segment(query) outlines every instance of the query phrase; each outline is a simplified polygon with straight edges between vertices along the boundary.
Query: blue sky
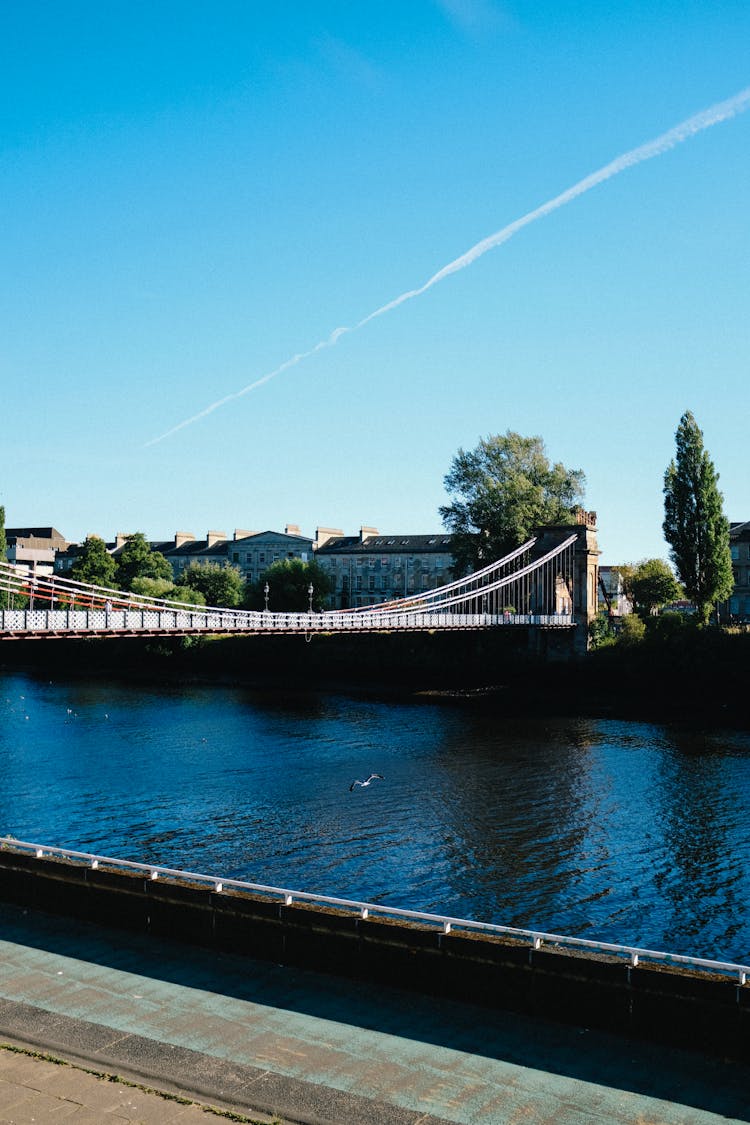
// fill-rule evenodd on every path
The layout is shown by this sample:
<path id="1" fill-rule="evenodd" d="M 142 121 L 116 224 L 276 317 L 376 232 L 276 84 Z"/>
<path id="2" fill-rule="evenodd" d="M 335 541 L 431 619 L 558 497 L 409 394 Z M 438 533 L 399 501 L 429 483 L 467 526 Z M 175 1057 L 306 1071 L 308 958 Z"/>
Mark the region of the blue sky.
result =
<path id="1" fill-rule="evenodd" d="M 0 312 L 4 452 L 0 488 L 8 525 L 54 524 L 70 538 L 143 529 L 151 538 L 191 531 L 333 526 L 355 533 L 362 523 L 395 533 L 439 530 L 444 476 L 457 449 L 507 429 L 544 436 L 550 458 L 584 470 L 606 563 L 662 555 L 662 481 L 681 412 L 692 408 L 719 471 L 729 519 L 750 517 L 745 448 L 748 417 L 750 112 L 732 118 L 597 186 L 420 295 L 153 445 L 153 440 L 424 281 L 475 244 L 624 153 L 750 85 L 750 6 L 743 2 L 582 3 L 474 0 L 343 2 L 12 2 L 0 5 L 0 120 L 3 278 Z"/>

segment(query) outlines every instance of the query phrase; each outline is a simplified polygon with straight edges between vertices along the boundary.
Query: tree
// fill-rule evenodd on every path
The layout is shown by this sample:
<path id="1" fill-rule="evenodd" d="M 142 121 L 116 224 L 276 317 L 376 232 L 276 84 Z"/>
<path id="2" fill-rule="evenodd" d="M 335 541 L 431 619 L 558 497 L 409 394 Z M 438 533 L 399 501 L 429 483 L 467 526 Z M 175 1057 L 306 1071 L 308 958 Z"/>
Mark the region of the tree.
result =
<path id="1" fill-rule="evenodd" d="M 79 582 L 89 583 L 110 588 L 115 585 L 116 577 L 116 562 L 107 550 L 106 545 L 100 537 L 92 535 L 86 537 L 79 554 L 70 571 L 70 577 Z"/>
<path id="2" fill-rule="evenodd" d="M 129 536 L 117 560 L 116 577 L 118 587 L 123 590 L 130 590 L 132 581 L 138 577 L 173 580 L 172 566 L 163 555 L 151 549 L 143 533 L 138 532 Z"/>
<path id="3" fill-rule="evenodd" d="M 645 623 L 637 614 L 628 614 L 622 620 L 620 634 L 618 640 L 618 644 L 628 647 L 640 644 L 644 640 L 646 633 L 646 628 Z"/>
<path id="4" fill-rule="evenodd" d="M 459 574 L 499 558 L 523 543 L 536 526 L 570 521 L 584 496 L 585 474 L 580 470 L 570 470 L 560 463 L 550 464 L 542 437 L 525 438 L 509 430 L 505 435 L 493 435 L 483 439 L 473 451 L 459 450 L 444 480 L 446 490 L 455 496 L 451 503 L 440 508 L 440 514 L 446 527 L 453 535 L 452 549 Z"/>
<path id="5" fill-rule="evenodd" d="M 244 590 L 242 575 L 236 567 L 224 566 L 214 562 L 202 563 L 189 563 L 180 576 L 178 582 L 178 588 L 186 587 L 202 593 L 206 605 L 218 607 L 236 607 L 240 602 Z"/>
<path id="6" fill-rule="evenodd" d="M 323 608 L 332 589 L 332 583 L 326 571 L 316 562 L 305 562 L 298 558 L 279 560 L 266 569 L 255 583 L 248 583 L 244 604 L 249 608 L 258 610 L 265 607 L 264 586 L 269 583 L 269 609 L 278 612 L 306 612 L 310 606 L 309 585 L 313 586 L 312 606 L 315 611 Z"/>
<path id="7" fill-rule="evenodd" d="M 705 625 L 715 604 L 729 597 L 734 585 L 729 544 L 729 523 L 723 513 L 723 497 L 718 488 L 719 476 L 703 444 L 703 434 L 689 410 L 682 416 L 676 434 L 676 456 L 665 471 L 664 486 L 665 517 L 663 527 L 664 536 L 671 548 L 671 558 L 687 595 L 696 605 L 699 622 Z"/>
<path id="8" fill-rule="evenodd" d="M 657 558 L 644 560 L 629 569 L 631 573 L 627 582 L 626 591 L 633 602 L 635 610 L 642 616 L 650 616 L 660 607 L 681 597 L 683 592 L 670 567 L 664 560 Z"/>
<path id="9" fill-rule="evenodd" d="M 131 589 L 132 593 L 151 599 L 164 599 L 186 603 L 198 606 L 205 606 L 205 599 L 200 592 L 189 587 L 176 585 L 169 580 L 144 577 L 137 577 L 132 580 Z"/>
<path id="10" fill-rule="evenodd" d="M 132 579 L 130 586 L 130 592 L 137 595 L 151 599 L 163 599 L 171 597 L 175 588 L 173 582 L 168 579 L 160 579 L 138 576 Z"/>

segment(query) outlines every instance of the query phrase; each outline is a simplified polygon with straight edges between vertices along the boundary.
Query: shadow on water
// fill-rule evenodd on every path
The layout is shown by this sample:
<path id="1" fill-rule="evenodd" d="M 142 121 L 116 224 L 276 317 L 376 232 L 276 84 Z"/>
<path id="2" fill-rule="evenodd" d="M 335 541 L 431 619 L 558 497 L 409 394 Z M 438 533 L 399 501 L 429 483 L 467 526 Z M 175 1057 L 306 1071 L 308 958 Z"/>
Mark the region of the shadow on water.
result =
<path id="1" fill-rule="evenodd" d="M 744 1121 L 750 1120 L 749 1086 L 750 1071 L 745 1065 L 636 1041 L 603 1032 L 537 1020 L 516 1014 L 410 993 L 380 985 L 259 962 L 231 955 L 217 955 L 201 949 L 9 907 L 2 910 L 0 939 L 118 971 L 146 976 L 164 983 L 199 990 L 471 1054 L 602 1086 L 612 1091 L 623 1090 Z"/>
<path id="2" fill-rule="evenodd" d="M 451 729 L 436 749 L 435 760 L 445 777 L 442 814 L 453 859 L 452 877 L 464 900 L 472 899 L 475 915 L 514 926 L 538 926 L 556 916 L 555 904 L 570 896 L 579 873 L 577 858 L 583 846 L 592 810 L 587 807 L 587 781 L 590 748 L 600 740 L 593 724 L 565 720 L 534 722 L 512 718 L 499 723 L 495 717 L 466 715 L 461 730 Z M 549 862 L 550 849 L 555 855 L 554 865 Z"/>
<path id="3" fill-rule="evenodd" d="M 669 909 L 664 922 L 665 941 L 670 948 L 698 945 L 710 929 L 714 948 L 735 948 L 742 942 L 741 960 L 750 957 L 750 945 L 745 908 L 750 889 L 746 862 L 728 862 L 728 857 L 746 855 L 748 836 L 748 792 L 740 772 L 731 768 L 732 760 L 738 757 L 737 749 L 715 734 L 696 731 L 672 731 L 672 751 L 659 757 L 656 800 L 668 857 L 654 880 L 660 897 Z M 685 911 L 685 902 L 691 903 L 691 910 Z"/>

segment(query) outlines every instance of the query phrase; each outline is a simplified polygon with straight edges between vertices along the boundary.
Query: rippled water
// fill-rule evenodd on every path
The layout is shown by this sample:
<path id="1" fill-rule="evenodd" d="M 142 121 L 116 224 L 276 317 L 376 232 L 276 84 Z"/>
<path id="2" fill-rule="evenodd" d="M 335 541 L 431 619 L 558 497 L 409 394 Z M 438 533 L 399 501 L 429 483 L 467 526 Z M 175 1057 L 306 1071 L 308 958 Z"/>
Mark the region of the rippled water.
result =
<path id="1" fill-rule="evenodd" d="M 0 679 L 0 835 L 301 889 L 520 926 L 747 962 L 750 957 L 750 734 L 595 719 L 506 718 L 467 704 L 404 703 L 300 692 L 268 693 L 212 686 L 154 690 L 105 682 L 48 682 L 11 674 Z M 350 793 L 350 781 L 375 769 L 386 779 Z"/>

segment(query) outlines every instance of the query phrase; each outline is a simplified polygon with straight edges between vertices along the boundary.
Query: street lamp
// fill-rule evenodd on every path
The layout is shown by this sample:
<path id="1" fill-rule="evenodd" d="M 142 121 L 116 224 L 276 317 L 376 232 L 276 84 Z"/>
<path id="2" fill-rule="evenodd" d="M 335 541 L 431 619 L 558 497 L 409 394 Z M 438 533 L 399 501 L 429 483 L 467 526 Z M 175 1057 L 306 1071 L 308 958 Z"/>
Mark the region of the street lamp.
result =
<path id="1" fill-rule="evenodd" d="M 312 613 L 312 606 L 314 587 L 311 582 L 308 587 L 309 613 Z"/>
<path id="2" fill-rule="evenodd" d="M 269 590 L 269 585 L 267 581 L 264 586 L 265 611 L 268 612 Z"/>

